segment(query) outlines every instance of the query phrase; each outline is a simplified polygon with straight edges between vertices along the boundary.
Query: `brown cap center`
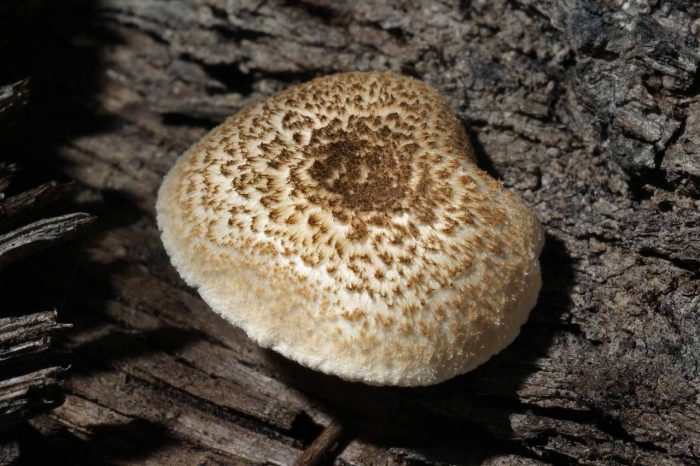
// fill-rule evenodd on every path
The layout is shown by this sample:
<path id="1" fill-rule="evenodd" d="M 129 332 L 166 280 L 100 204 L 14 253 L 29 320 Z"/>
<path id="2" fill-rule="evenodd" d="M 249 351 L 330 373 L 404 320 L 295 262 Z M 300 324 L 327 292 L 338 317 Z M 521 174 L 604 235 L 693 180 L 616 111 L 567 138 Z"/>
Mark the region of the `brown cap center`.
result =
<path id="1" fill-rule="evenodd" d="M 324 189 L 339 196 L 343 207 L 356 211 L 395 211 L 401 208 L 401 202 L 404 197 L 411 172 L 408 160 L 402 160 L 402 155 L 392 140 L 383 141 L 377 140 L 370 142 L 340 130 L 335 140 L 315 146 L 311 152 L 314 161 L 309 170 L 309 175 Z"/>
<path id="2" fill-rule="evenodd" d="M 314 131 L 306 151 L 308 158 L 313 161 L 308 167 L 307 175 L 317 186 L 308 193 L 312 201 L 354 212 L 368 212 L 395 213 L 404 209 L 412 171 L 411 164 L 416 147 L 402 134 L 391 131 L 385 127 L 377 130 L 364 126 L 363 131 L 338 129 L 330 130 L 326 128 Z"/>

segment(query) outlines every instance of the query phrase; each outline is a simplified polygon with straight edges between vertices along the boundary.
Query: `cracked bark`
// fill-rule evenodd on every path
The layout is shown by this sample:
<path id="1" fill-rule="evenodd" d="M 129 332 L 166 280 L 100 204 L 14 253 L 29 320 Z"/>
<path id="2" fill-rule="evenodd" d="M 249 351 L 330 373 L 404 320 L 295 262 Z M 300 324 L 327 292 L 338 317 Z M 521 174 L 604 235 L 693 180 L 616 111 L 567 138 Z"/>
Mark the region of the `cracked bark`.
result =
<path id="1" fill-rule="evenodd" d="M 63 340 L 77 360 L 64 406 L 33 424 L 51 450 L 64 456 L 80 446 L 90 460 L 129 463 L 291 463 L 333 419 L 342 419 L 347 437 L 333 452 L 336 464 L 439 463 L 533 464 L 539 462 L 679 464 L 699 462 L 700 260 L 700 126 L 699 65 L 700 6 L 694 1 L 505 0 L 450 2 L 347 2 L 340 0 L 273 1 L 175 0 L 168 1 L 100 0 L 88 11 L 58 9 L 67 31 L 47 32 L 55 45 L 42 52 L 49 64 L 38 70 L 67 78 L 61 94 L 47 88 L 38 120 L 55 157 L 46 164 L 90 189 L 80 202 L 98 210 L 105 223 L 86 246 L 69 248 L 40 267 L 25 266 L 22 273 L 68 297 L 65 316 L 77 329 Z M 442 91 L 466 125 L 483 166 L 530 202 L 548 233 L 543 259 L 544 285 L 539 304 L 516 343 L 478 370 L 435 387 L 407 390 L 379 389 L 348 384 L 303 370 L 251 344 L 242 333 L 221 323 L 175 275 L 161 247 L 153 219 L 154 195 L 161 178 L 177 156 L 215 124 L 250 101 L 313 76 L 351 69 L 390 69 L 422 78 Z M 80 256 L 74 280 L 65 279 L 63 261 Z M 78 75 L 91 80 L 72 87 L 70 80 Z"/>

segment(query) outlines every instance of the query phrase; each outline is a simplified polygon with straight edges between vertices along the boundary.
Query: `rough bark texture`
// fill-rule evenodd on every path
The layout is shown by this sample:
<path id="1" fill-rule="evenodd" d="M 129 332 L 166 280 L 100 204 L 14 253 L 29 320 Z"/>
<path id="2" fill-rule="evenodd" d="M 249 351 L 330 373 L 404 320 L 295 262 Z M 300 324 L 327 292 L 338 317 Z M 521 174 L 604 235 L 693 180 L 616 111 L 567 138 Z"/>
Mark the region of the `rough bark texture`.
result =
<path id="1" fill-rule="evenodd" d="M 335 464 L 484 463 L 690 464 L 700 462 L 700 279 L 700 73 L 700 4 L 692 0 L 512 0 L 347 2 L 343 1 L 101 0 L 79 10 L 64 6 L 34 17 L 38 31 L 50 20 L 64 25 L 58 30 L 49 28 L 18 57 L 19 63 L 35 51 L 35 76 L 51 75 L 54 85 L 37 82 L 39 111 L 32 113 L 31 128 L 41 128 L 41 146 L 54 156 L 40 161 L 91 189 L 75 200 L 104 219 L 89 244 L 22 267 L 18 276 L 30 278 L 66 300 L 64 315 L 76 328 L 64 341 L 76 358 L 63 407 L 33 423 L 32 440 L 70 461 L 143 464 L 292 463 L 332 419 L 341 419 L 346 433 L 331 454 Z M 466 125 L 483 165 L 529 202 L 547 229 L 547 242 L 543 256 L 544 284 L 539 303 L 517 342 L 475 372 L 425 389 L 382 389 L 350 384 L 307 371 L 253 345 L 245 336 L 216 317 L 173 271 L 161 246 L 153 215 L 154 196 L 162 176 L 180 153 L 215 124 L 250 101 L 312 76 L 352 69 L 390 69 L 422 78 L 442 91 Z M 37 153 L 30 137 L 18 138 L 16 153 L 27 157 Z"/>

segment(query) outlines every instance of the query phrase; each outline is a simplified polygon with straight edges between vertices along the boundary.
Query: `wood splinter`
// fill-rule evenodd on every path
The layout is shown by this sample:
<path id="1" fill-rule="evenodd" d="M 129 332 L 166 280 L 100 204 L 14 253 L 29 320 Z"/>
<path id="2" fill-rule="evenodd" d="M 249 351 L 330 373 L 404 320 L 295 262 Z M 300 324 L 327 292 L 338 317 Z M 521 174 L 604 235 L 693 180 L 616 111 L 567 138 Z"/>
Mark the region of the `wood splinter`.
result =
<path id="1" fill-rule="evenodd" d="M 343 433 L 343 428 L 340 422 L 334 419 L 303 452 L 294 462 L 294 466 L 314 466 L 320 464 L 337 443 Z"/>

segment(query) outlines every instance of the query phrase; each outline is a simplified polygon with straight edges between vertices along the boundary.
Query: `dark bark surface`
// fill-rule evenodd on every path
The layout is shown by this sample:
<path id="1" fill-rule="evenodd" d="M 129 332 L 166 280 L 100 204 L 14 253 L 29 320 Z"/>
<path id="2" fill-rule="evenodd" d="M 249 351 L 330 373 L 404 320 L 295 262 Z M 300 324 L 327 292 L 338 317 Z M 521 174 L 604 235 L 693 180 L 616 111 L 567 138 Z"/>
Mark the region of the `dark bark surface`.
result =
<path id="1" fill-rule="evenodd" d="M 85 190 L 74 201 L 102 218 L 91 240 L 15 268 L 18 280 L 28 278 L 53 291 L 35 300 L 62 298 L 61 319 L 76 326 L 63 341 L 75 359 L 63 407 L 33 423 L 32 442 L 42 442 L 51 453 L 74 461 L 144 464 L 291 464 L 335 418 L 343 424 L 343 436 L 331 455 L 335 464 L 487 463 L 688 464 L 700 462 L 700 50 L 700 4 L 692 0 L 665 1 L 519 0 L 408 2 L 162 0 L 100 0 L 83 9 L 59 8 L 51 18 L 66 25 L 61 31 L 46 29 L 41 44 L 25 44 L 43 62 L 34 69 L 37 76 L 51 76 L 55 85 L 37 81 L 37 110 L 28 113 L 26 125 L 41 129 L 41 141 L 18 137 L 15 153 L 77 180 Z M 160 244 L 152 207 L 163 174 L 184 150 L 218 122 L 252 100 L 312 77 L 337 71 L 390 69 L 424 79 L 445 94 L 468 130 L 482 165 L 530 203 L 547 230 L 541 299 L 516 342 L 476 371 L 434 387 L 415 389 L 371 388 L 312 373 L 253 345 L 242 332 L 222 323 L 175 274 Z M 53 157 L 36 158 L 37 145 Z"/>

